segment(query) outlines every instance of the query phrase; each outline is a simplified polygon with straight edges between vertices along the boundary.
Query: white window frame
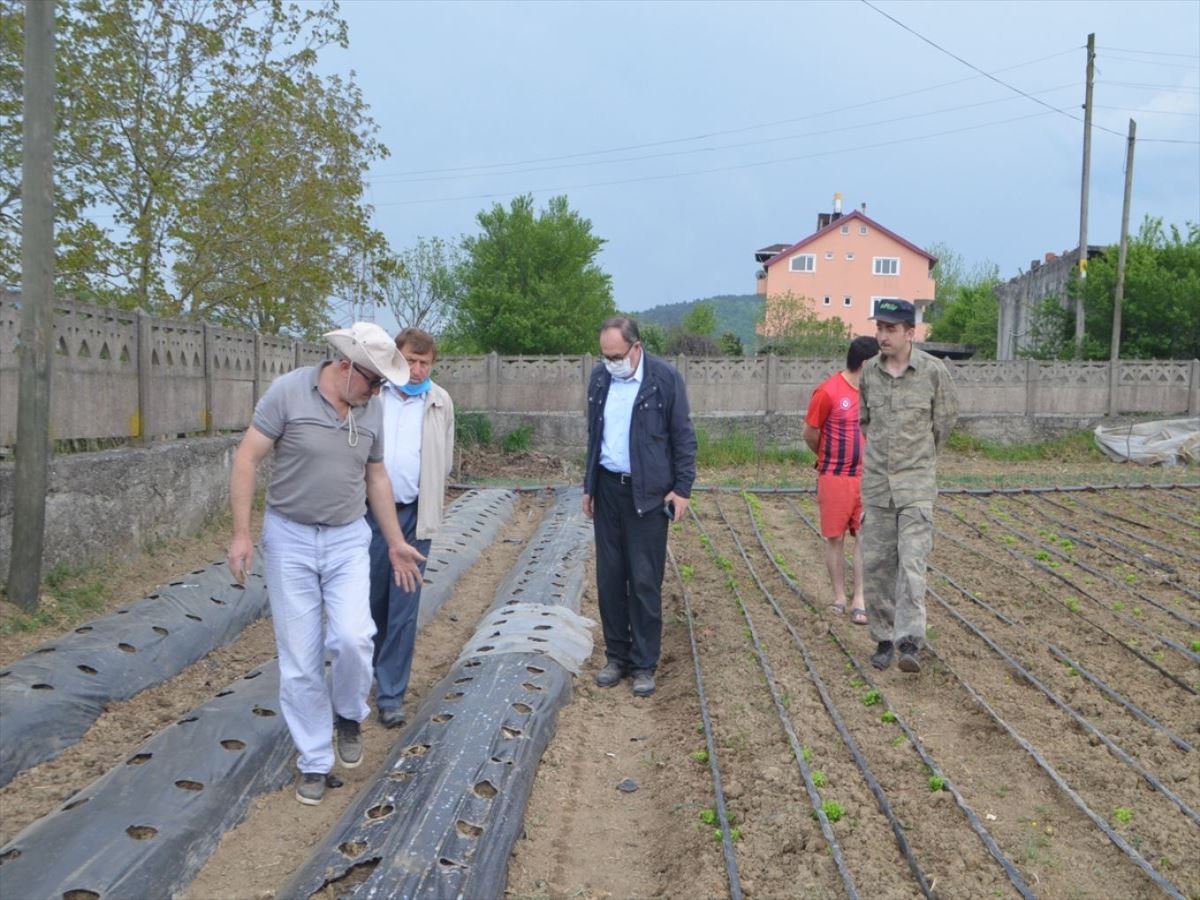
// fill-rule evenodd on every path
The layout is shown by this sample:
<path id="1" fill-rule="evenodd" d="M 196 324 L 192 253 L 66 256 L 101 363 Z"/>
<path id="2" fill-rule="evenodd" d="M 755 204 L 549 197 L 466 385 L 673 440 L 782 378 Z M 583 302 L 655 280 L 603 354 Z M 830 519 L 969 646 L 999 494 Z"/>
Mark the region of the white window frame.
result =
<path id="1" fill-rule="evenodd" d="M 834 259 L 834 251 L 830 250 L 825 252 L 824 256 L 826 260 L 830 260 Z"/>
<path id="2" fill-rule="evenodd" d="M 843 308 L 850 308 L 852 305 L 852 296 L 845 296 L 843 299 Z"/>
<path id="3" fill-rule="evenodd" d="M 896 277 L 900 275 L 901 262 L 899 257 L 873 257 L 873 274 L 877 276 L 886 277 Z M 886 271 L 881 271 L 881 263 L 891 263 L 892 261 L 895 265 L 895 270 L 890 272 Z"/>
<path id="4" fill-rule="evenodd" d="M 840 229 L 840 233 L 844 235 L 849 235 L 849 224 L 843 224 Z"/>
<path id="5" fill-rule="evenodd" d="M 816 258 L 815 254 L 798 254 L 789 260 L 789 271 L 795 273 L 812 273 L 816 271 Z M 798 267 L 798 263 L 802 263 L 808 261 L 808 267 L 804 268 Z"/>
<path id="6" fill-rule="evenodd" d="M 831 306 L 831 297 L 827 295 L 823 297 L 823 306 Z"/>
<path id="7" fill-rule="evenodd" d="M 868 226 L 864 225 L 860 225 L 859 234 L 862 235 L 867 235 L 869 231 Z"/>
<path id="8" fill-rule="evenodd" d="M 855 258 L 855 253 L 852 251 L 846 253 L 846 261 L 853 261 Z"/>

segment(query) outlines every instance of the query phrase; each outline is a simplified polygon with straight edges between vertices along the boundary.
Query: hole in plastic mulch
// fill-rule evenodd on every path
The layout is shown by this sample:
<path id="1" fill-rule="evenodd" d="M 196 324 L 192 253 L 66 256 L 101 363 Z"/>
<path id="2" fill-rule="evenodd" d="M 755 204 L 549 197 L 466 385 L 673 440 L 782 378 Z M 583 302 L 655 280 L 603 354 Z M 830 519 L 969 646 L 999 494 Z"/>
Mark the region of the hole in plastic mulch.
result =
<path id="1" fill-rule="evenodd" d="M 484 799 L 491 799 L 497 796 L 498 792 L 497 788 L 489 781 L 483 780 L 474 785 L 473 791 L 477 797 Z"/>
<path id="2" fill-rule="evenodd" d="M 141 765 L 149 761 L 152 757 L 152 753 L 138 753 L 127 760 L 126 765 Z"/>
<path id="3" fill-rule="evenodd" d="M 132 838 L 136 840 L 147 840 L 157 836 L 158 830 L 152 826 L 138 825 L 131 825 L 126 829 L 126 833 Z"/>
<path id="4" fill-rule="evenodd" d="M 245 748 L 245 744 L 243 741 L 235 739 L 226 739 L 219 742 L 224 749 L 231 751 L 239 751 Z"/>
<path id="5" fill-rule="evenodd" d="M 204 786 L 202 783 L 194 781 L 181 779 L 174 782 L 175 786 L 183 790 L 198 792 L 203 790 Z"/>
<path id="6" fill-rule="evenodd" d="M 367 817 L 374 820 L 380 819 L 392 814 L 394 811 L 394 806 L 390 804 L 379 804 L 368 809 L 366 813 Z"/>

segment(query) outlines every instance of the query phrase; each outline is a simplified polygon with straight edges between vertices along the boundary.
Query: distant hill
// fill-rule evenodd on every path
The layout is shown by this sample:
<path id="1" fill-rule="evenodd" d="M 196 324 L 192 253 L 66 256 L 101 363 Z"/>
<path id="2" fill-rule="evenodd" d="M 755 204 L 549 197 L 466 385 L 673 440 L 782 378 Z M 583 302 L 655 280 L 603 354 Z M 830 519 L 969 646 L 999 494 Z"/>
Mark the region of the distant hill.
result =
<path id="1" fill-rule="evenodd" d="M 739 336 L 747 353 L 753 353 L 756 346 L 755 327 L 763 308 L 763 299 L 756 294 L 748 295 L 723 295 L 669 304 L 664 304 L 631 314 L 638 322 L 656 324 L 668 330 L 679 325 L 690 310 L 698 303 L 708 303 L 714 307 L 718 325 L 714 339 L 726 332 L 731 332 Z"/>

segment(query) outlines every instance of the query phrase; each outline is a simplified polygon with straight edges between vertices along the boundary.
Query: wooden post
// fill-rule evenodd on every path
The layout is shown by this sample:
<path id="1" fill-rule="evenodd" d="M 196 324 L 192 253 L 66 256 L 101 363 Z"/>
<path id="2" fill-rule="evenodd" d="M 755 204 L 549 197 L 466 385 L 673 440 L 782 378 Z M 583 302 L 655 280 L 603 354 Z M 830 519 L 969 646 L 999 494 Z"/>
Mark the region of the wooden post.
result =
<path id="1" fill-rule="evenodd" d="M 1188 417 L 1200 416 L 1200 360 L 1192 359 L 1190 367 L 1188 402 Z"/>
<path id="2" fill-rule="evenodd" d="M 1026 365 L 1025 380 L 1026 384 L 1025 413 L 1028 418 L 1035 414 L 1036 406 L 1036 382 L 1038 378 L 1039 370 L 1038 362 L 1033 359 L 1026 359 Z"/>
<path id="3" fill-rule="evenodd" d="M 54 351 L 53 303 L 54 293 L 54 190 L 53 171 L 55 120 L 55 45 L 53 0 L 26 0 L 24 11 L 24 74 L 22 145 L 22 301 L 18 385 L 17 443 L 14 478 L 12 541 L 6 590 L 8 599 L 29 612 L 38 607 L 43 550 L 50 450 L 49 446 L 51 370 Z"/>
<path id="4" fill-rule="evenodd" d="M 213 351 L 214 345 L 211 325 L 206 321 L 203 325 L 203 345 L 204 361 L 203 365 L 204 381 L 204 409 L 205 431 L 206 435 L 212 437 L 215 433 L 214 405 L 215 395 L 215 374 L 213 366 Z"/>
<path id="5" fill-rule="evenodd" d="M 140 308 L 136 312 L 137 377 L 138 383 L 137 426 L 134 438 L 139 445 L 146 445 L 154 434 L 151 430 L 150 397 L 152 373 L 152 333 L 150 315 Z"/>
<path id="6" fill-rule="evenodd" d="M 1087 39 L 1087 54 L 1084 117 L 1083 152 L 1080 215 L 1078 271 L 1081 281 L 1086 282 L 1088 259 L 1087 239 L 1092 120 L 1095 53 L 1095 33 L 1090 33 Z M 1085 313 L 1083 290 L 1084 285 L 1080 284 L 1075 306 L 1075 349 L 1074 358 L 1078 360 L 1082 359 L 1084 337 Z"/>

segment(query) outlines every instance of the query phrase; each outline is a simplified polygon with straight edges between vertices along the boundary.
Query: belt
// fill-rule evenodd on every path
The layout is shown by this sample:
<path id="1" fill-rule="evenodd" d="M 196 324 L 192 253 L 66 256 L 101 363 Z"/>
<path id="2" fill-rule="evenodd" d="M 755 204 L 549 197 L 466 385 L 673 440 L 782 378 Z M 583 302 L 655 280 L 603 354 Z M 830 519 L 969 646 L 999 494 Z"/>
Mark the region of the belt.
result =
<path id="1" fill-rule="evenodd" d="M 632 475 L 629 473 L 620 473 L 611 471 L 603 467 L 599 467 L 599 472 L 610 479 L 618 482 L 623 485 L 632 483 Z"/>

